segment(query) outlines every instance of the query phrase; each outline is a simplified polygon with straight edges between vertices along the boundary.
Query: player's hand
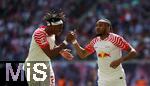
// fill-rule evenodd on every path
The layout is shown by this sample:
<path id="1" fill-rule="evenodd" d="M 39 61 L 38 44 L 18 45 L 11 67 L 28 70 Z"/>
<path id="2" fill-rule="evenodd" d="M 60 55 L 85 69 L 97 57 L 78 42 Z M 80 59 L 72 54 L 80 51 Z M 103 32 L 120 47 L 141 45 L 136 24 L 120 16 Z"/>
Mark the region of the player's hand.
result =
<path id="1" fill-rule="evenodd" d="M 121 60 L 119 58 L 118 60 L 112 61 L 110 65 L 110 67 L 114 68 L 114 69 L 118 67 L 121 63 Z"/>
<path id="2" fill-rule="evenodd" d="M 65 49 L 61 51 L 60 54 L 66 59 L 70 61 L 75 57 L 69 52 L 72 50 L 67 49 Z"/>
<path id="3" fill-rule="evenodd" d="M 71 43 L 76 40 L 76 35 L 75 31 L 71 31 L 67 34 L 66 41 L 70 43 Z"/>

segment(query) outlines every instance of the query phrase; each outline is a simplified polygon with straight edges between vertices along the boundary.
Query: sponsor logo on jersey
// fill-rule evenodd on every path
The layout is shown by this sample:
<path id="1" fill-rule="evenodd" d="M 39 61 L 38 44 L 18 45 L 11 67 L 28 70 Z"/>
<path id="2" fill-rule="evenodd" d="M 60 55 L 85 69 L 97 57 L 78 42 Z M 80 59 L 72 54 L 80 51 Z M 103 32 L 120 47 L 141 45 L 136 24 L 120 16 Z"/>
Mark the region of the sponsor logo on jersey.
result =
<path id="1" fill-rule="evenodd" d="M 102 51 L 98 53 L 98 57 L 101 58 L 106 58 L 110 57 L 110 54 Z"/>

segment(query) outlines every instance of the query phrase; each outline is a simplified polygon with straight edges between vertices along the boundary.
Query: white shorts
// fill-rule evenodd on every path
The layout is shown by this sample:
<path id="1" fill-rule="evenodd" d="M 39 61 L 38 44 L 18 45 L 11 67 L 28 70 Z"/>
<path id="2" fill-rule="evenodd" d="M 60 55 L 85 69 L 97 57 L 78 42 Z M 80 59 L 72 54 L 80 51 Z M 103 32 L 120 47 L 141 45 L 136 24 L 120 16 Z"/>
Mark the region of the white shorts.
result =
<path id="1" fill-rule="evenodd" d="M 49 63 L 50 65 L 50 85 L 48 86 L 55 86 L 55 77 L 52 67 L 51 62 Z"/>
<path id="2" fill-rule="evenodd" d="M 104 80 L 99 80 L 98 82 L 98 86 L 127 86 L 126 83 L 125 77 L 121 77 L 115 80 L 106 80 L 108 81 Z"/>
<path id="3" fill-rule="evenodd" d="M 36 80 L 32 79 L 34 73 L 35 75 L 36 73 L 37 77 L 43 77 L 42 74 L 39 74 L 34 71 L 33 72 L 33 67 L 36 62 L 30 62 L 30 74 L 31 75 L 27 76 L 27 71 L 25 67 L 26 78 L 29 77 L 31 78 L 29 82 L 28 80 L 28 85 L 31 86 L 55 86 L 55 78 L 53 70 L 50 62 L 45 62 L 45 64 L 46 64 L 48 69 L 45 70 L 45 72 L 46 72 L 48 76 L 47 77 L 44 81 L 34 81 Z M 38 70 L 44 70 L 42 69 L 44 68 L 40 69 Z M 27 68 L 29 68 L 28 66 Z"/>

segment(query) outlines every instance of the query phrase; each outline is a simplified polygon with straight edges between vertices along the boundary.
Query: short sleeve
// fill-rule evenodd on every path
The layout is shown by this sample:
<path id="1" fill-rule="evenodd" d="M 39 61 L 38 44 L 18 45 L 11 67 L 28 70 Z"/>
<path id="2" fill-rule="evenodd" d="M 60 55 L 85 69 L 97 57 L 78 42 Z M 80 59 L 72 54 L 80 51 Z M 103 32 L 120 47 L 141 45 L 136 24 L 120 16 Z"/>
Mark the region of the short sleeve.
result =
<path id="1" fill-rule="evenodd" d="M 94 46 L 93 48 L 93 44 L 90 43 L 86 45 L 84 49 L 90 54 L 94 53 L 95 51 Z"/>
<path id="2" fill-rule="evenodd" d="M 40 48 L 44 48 L 48 46 L 49 44 L 46 37 L 46 33 L 45 33 L 41 31 L 38 31 L 34 33 L 34 37 L 35 41 L 40 47 Z"/>
<path id="3" fill-rule="evenodd" d="M 129 49 L 130 45 L 123 37 L 119 37 L 119 40 L 117 44 L 119 48 L 123 49 L 121 50 L 126 50 L 127 51 Z"/>

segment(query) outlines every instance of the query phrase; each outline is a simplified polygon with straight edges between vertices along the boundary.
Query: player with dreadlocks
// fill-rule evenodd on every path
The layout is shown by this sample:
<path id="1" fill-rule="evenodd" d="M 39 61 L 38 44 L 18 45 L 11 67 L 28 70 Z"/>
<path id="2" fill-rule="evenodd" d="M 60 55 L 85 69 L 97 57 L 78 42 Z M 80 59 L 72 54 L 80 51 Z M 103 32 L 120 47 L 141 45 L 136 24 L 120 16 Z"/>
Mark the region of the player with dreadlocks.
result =
<path id="1" fill-rule="evenodd" d="M 24 68 L 26 73 L 28 84 L 30 86 L 55 86 L 55 79 L 53 71 L 51 64 L 51 58 L 53 58 L 59 55 L 59 54 L 64 57 L 64 58 L 68 60 L 72 60 L 73 56 L 70 52 L 70 50 L 66 49 L 65 49 L 67 45 L 69 40 L 64 40 L 60 45 L 56 46 L 55 41 L 55 36 L 59 36 L 61 33 L 63 29 L 64 23 L 64 18 L 65 16 L 63 12 L 61 11 L 55 12 L 57 11 L 50 11 L 52 12 L 48 12 L 44 17 L 44 21 L 45 21 L 47 25 L 38 27 L 39 28 L 35 30 L 33 34 L 32 39 L 30 46 L 29 53 L 25 63 L 25 67 Z M 34 64 L 42 61 L 43 63 L 44 61 L 46 65 L 49 66 L 50 70 L 48 79 L 45 80 L 41 82 L 41 80 L 37 81 L 33 80 L 34 74 L 36 73 L 33 66 L 35 66 Z M 31 69 L 29 70 L 31 71 L 29 75 L 26 69 L 30 66 Z M 40 78 L 43 76 L 39 75 Z M 29 63 L 30 62 L 29 66 L 27 63 Z M 29 79 L 31 80 L 28 80 Z"/>

